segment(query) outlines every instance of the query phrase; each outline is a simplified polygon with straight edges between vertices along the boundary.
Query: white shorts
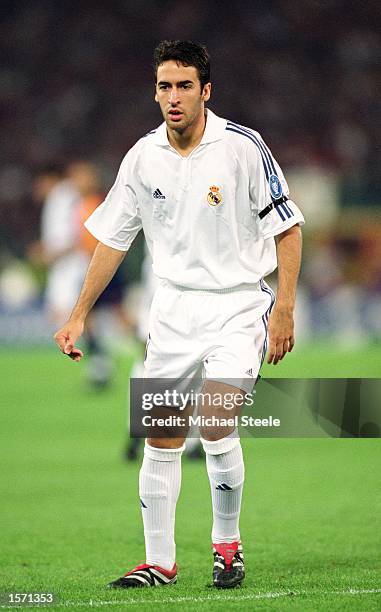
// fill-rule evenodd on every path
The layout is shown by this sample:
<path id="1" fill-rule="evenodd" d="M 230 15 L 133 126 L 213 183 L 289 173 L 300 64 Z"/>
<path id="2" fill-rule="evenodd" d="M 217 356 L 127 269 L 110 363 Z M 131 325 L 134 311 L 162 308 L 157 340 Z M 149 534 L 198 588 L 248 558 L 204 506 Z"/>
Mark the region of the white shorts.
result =
<path id="1" fill-rule="evenodd" d="M 142 291 L 137 321 L 137 335 L 138 339 L 145 343 L 148 337 L 149 316 L 152 300 L 155 292 L 159 284 L 160 280 L 153 272 L 152 265 L 152 259 L 147 251 L 143 261 L 142 270 L 142 277 L 141 279 Z"/>
<path id="2" fill-rule="evenodd" d="M 145 377 L 155 379 L 167 378 L 178 379 L 192 379 L 196 378 L 226 381 L 233 385 L 232 378 L 238 387 L 250 392 L 257 378 L 267 347 L 267 327 L 268 317 L 274 302 L 274 294 L 268 285 L 263 281 L 250 288 L 216 291 L 199 291 L 175 286 L 163 280 L 155 292 L 151 308 L 145 366 Z"/>

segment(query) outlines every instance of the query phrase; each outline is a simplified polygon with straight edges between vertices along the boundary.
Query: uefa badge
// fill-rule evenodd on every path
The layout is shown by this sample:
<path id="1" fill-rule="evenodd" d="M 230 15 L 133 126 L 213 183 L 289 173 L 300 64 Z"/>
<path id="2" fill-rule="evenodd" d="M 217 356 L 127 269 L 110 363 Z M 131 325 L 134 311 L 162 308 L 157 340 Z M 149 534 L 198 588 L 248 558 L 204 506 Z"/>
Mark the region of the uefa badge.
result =
<path id="1" fill-rule="evenodd" d="M 218 206 L 222 201 L 222 195 L 220 191 L 219 187 L 213 185 L 209 188 L 209 192 L 207 196 L 207 200 L 210 206 Z"/>
<path id="2" fill-rule="evenodd" d="M 283 193 L 283 191 L 281 183 L 277 175 L 273 174 L 269 177 L 269 183 L 270 191 L 272 198 L 276 200 L 282 197 Z"/>

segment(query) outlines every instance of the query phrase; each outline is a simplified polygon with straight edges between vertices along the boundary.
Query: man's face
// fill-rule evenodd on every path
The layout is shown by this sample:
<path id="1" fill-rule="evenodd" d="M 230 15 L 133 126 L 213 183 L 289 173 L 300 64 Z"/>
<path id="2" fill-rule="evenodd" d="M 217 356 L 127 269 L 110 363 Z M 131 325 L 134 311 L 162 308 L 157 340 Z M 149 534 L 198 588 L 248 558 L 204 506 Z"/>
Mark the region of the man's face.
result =
<path id="1" fill-rule="evenodd" d="M 204 102 L 210 99 L 211 84 L 207 82 L 202 92 L 197 70 L 194 66 L 185 66 L 173 60 L 165 62 L 158 67 L 157 76 L 155 99 L 160 105 L 161 110 L 168 127 L 181 133 L 197 121 L 204 111 Z"/>

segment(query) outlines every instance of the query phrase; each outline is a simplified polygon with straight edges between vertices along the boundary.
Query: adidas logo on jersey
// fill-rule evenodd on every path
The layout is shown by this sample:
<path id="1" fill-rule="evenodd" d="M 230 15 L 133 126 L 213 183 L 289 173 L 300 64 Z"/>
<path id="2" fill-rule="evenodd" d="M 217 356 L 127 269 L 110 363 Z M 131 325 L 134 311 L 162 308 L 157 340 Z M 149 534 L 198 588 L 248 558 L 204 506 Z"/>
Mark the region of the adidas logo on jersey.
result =
<path id="1" fill-rule="evenodd" d="M 152 194 L 155 199 L 165 199 L 165 194 L 164 196 L 158 187 Z"/>

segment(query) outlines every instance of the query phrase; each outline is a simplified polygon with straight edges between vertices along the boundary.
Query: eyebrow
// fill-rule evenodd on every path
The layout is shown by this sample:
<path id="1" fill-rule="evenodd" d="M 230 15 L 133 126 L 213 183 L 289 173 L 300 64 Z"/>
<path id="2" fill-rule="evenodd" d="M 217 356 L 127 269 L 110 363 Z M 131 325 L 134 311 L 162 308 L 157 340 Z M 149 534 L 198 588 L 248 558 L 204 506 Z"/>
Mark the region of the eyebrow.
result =
<path id="1" fill-rule="evenodd" d="M 195 83 L 193 81 L 188 79 L 189 80 L 184 80 L 176 83 L 176 85 L 182 85 L 191 84 Z M 158 82 L 157 85 L 171 85 L 171 83 L 166 81 L 161 80 L 161 81 Z"/>

